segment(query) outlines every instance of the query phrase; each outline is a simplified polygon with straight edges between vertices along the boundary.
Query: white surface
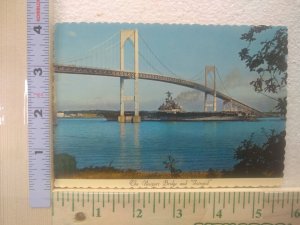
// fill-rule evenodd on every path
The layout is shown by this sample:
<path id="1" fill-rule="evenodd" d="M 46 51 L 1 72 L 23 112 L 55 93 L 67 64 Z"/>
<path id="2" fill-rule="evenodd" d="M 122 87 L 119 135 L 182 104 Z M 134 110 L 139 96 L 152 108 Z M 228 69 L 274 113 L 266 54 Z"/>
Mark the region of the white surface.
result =
<path id="1" fill-rule="evenodd" d="M 286 171 L 285 186 L 300 186 L 300 173 L 298 173 L 300 161 L 298 152 L 300 148 L 299 134 L 300 122 L 296 119 L 299 114 L 300 94 L 297 90 L 300 83 L 299 51 L 300 28 L 297 23 L 300 18 L 300 1 L 256 1 L 241 0 L 230 1 L 226 0 L 220 1 L 203 1 L 197 0 L 175 1 L 166 0 L 158 1 L 128 1 L 91 1 L 67 0 L 61 1 L 55 0 L 56 21 L 130 22 L 190 23 L 207 24 L 263 24 L 287 25 L 289 29 L 289 103 L 288 138 Z M 30 209 L 28 199 L 28 166 L 27 139 L 27 128 L 24 122 L 25 106 L 25 82 L 27 74 L 26 65 L 26 1 L 18 0 L 0 0 L 0 139 L 0 225 L 51 225 L 51 209 Z M 196 221 L 183 221 L 187 224 L 192 224 Z M 85 4 L 90 8 L 87 11 Z"/>
<path id="2" fill-rule="evenodd" d="M 178 1 L 166 0 L 162 1 L 154 0 L 143 1 L 143 0 L 110 1 L 100 0 L 96 1 L 82 0 L 55 0 L 54 9 L 54 18 L 55 22 L 104 22 L 137 23 L 150 23 L 207 24 L 256 25 L 262 24 L 267 25 L 283 25 L 288 27 L 289 31 L 289 46 L 288 71 L 289 75 L 288 82 L 288 107 L 286 159 L 285 166 L 284 186 L 288 187 L 295 186 L 300 186 L 300 153 L 300 121 L 298 116 L 300 115 L 300 92 L 298 91 L 300 82 L 300 47 L 299 43 L 300 37 L 300 27 L 298 22 L 300 21 L 300 1 L 264 0 L 238 0 L 194 0 Z"/>

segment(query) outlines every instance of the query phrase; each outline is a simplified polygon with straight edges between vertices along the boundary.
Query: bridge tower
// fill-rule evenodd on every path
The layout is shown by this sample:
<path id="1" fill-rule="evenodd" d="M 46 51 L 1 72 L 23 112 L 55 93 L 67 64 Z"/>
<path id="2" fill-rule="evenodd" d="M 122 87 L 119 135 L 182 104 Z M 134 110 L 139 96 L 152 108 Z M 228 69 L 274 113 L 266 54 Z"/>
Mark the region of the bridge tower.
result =
<path id="1" fill-rule="evenodd" d="M 207 87 L 208 79 L 208 75 L 213 75 L 213 83 L 214 81 L 213 88 L 213 111 L 216 112 L 217 110 L 217 105 L 216 88 L 216 70 L 215 66 L 206 66 L 205 69 L 205 87 Z M 208 94 L 209 93 L 205 92 L 204 99 L 204 112 L 207 112 L 208 110 L 208 106 L 212 106 L 211 105 L 207 103 L 207 98 Z"/>
<path id="2" fill-rule="evenodd" d="M 138 31 L 136 30 L 121 30 L 120 35 L 120 71 L 124 71 L 125 70 L 124 49 L 126 41 L 131 41 L 133 42 L 134 52 L 134 96 L 125 96 L 124 91 L 125 78 L 120 77 L 120 114 L 118 118 L 118 121 L 122 123 L 127 122 L 132 122 L 137 123 L 141 121 L 141 118 L 139 114 L 139 83 L 138 85 L 139 77 L 139 57 L 138 51 L 139 53 L 138 44 Z M 129 120 L 125 115 L 125 101 L 131 101 L 129 100 L 134 100 L 134 116 L 129 118 Z"/>

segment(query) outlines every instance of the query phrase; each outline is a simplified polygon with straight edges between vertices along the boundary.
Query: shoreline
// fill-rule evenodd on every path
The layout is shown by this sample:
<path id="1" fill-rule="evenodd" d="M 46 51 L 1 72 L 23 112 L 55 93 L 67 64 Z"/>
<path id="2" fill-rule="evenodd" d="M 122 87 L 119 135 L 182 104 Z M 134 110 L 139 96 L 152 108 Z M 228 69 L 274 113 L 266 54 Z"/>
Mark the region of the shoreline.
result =
<path id="1" fill-rule="evenodd" d="M 240 112 L 193 112 L 177 112 L 151 111 L 140 111 L 141 121 L 188 121 L 192 122 L 203 121 L 257 121 L 258 119 L 271 117 L 276 118 L 280 118 L 280 115 L 277 113 L 267 113 L 265 112 L 260 115 L 250 115 Z M 118 121 L 119 111 L 105 110 L 75 110 L 73 111 L 59 111 L 56 118 L 58 119 L 62 118 L 85 119 L 101 119 L 109 121 Z M 128 122 L 133 116 L 134 112 L 128 111 L 125 116 L 128 118 Z"/>
<path id="2" fill-rule="evenodd" d="M 66 174 L 63 173 L 55 176 L 56 179 L 196 179 L 219 178 L 245 178 L 245 174 L 241 175 L 237 174 L 232 171 L 223 171 L 215 170 L 201 171 L 181 172 L 177 174 L 172 174 L 168 171 L 154 172 L 144 171 L 140 171 L 129 169 L 124 170 L 120 169 L 110 168 L 88 168 L 78 169 L 72 173 Z M 277 176 L 255 176 L 251 175 L 253 176 L 248 176 L 248 178 L 277 178 Z"/>

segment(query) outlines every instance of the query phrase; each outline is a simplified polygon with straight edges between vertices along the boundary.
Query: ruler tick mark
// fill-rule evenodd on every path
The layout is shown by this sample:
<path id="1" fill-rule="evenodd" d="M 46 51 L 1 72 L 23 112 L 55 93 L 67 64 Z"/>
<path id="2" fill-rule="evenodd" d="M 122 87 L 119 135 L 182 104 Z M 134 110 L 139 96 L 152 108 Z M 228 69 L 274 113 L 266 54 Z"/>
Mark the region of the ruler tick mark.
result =
<path id="1" fill-rule="evenodd" d="M 248 204 L 250 204 L 250 192 L 248 192 Z"/>
<path id="2" fill-rule="evenodd" d="M 193 199 L 193 213 L 195 213 L 195 209 L 196 197 L 196 193 L 194 191 L 193 196 L 194 194 Z"/>
<path id="3" fill-rule="evenodd" d="M 265 191 L 263 194 L 263 210 L 265 207 Z"/>
<path id="4" fill-rule="evenodd" d="M 105 205 L 105 193 L 103 191 L 102 196 L 102 206 L 104 209 Z"/>
<path id="5" fill-rule="evenodd" d="M 155 213 L 155 209 L 156 199 L 155 192 L 153 192 L 153 213 Z"/>
<path id="6" fill-rule="evenodd" d="M 233 215 L 235 212 L 235 208 L 236 196 L 234 191 L 233 205 Z"/>
<path id="7" fill-rule="evenodd" d="M 254 218 L 255 214 L 255 192 L 253 192 L 253 200 L 252 213 L 252 218 Z"/>
<path id="8" fill-rule="evenodd" d="M 273 191 L 272 202 L 272 213 L 274 213 L 274 207 L 275 197 L 275 193 Z"/>
<path id="9" fill-rule="evenodd" d="M 95 210 L 95 206 L 94 193 L 92 193 L 93 197 L 92 195 L 92 210 L 93 210 L 92 215 L 94 218 L 95 214 L 94 216 Z"/>
<path id="10" fill-rule="evenodd" d="M 82 194 L 82 207 L 84 207 L 84 191 Z"/>
<path id="11" fill-rule="evenodd" d="M 224 191 L 223 194 L 223 209 L 225 209 L 226 195 Z"/>
<path id="12" fill-rule="evenodd" d="M 64 192 L 62 192 L 62 206 L 64 206 Z"/>
<path id="13" fill-rule="evenodd" d="M 122 197 L 123 208 L 125 208 L 125 192 L 124 194 L 123 192 Z"/>
<path id="14" fill-rule="evenodd" d="M 214 191 L 213 198 L 213 218 L 215 218 L 215 193 Z"/>
<path id="15" fill-rule="evenodd" d="M 113 212 L 115 212 L 115 193 L 113 193 Z"/>
<path id="16" fill-rule="evenodd" d="M 74 212 L 74 192 L 72 192 L 72 212 Z"/>
<path id="17" fill-rule="evenodd" d="M 161 201 L 161 192 L 159 192 L 158 201 L 159 205 Z"/>
<path id="18" fill-rule="evenodd" d="M 176 193 L 174 191 L 173 196 L 173 218 L 175 218 L 175 197 Z"/>
<path id="19" fill-rule="evenodd" d="M 206 200 L 206 192 L 204 192 L 203 206 L 203 208 L 205 208 Z"/>
<path id="20" fill-rule="evenodd" d="M 133 215 L 132 215 L 134 219 L 135 217 L 135 193 L 133 193 L 133 200 L 132 201 L 133 205 L 132 203 L 133 211 Z M 129 196 L 128 197 L 129 199 Z"/>
<path id="21" fill-rule="evenodd" d="M 291 213 L 291 218 L 293 218 L 294 214 L 294 191 L 292 194 L 292 200 Z M 297 217 L 297 216 L 298 215 L 294 216 Z"/>

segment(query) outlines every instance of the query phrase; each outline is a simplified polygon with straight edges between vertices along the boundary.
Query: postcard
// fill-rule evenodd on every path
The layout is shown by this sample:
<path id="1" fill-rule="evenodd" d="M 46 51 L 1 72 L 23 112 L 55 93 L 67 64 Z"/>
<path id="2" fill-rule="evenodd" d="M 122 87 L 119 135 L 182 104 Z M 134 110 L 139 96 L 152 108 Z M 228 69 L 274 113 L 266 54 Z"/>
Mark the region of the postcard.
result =
<path id="1" fill-rule="evenodd" d="M 53 133 L 55 187 L 113 188 L 190 188 L 213 187 L 267 187 L 280 185 L 284 167 L 286 117 L 288 34 L 287 27 L 281 26 L 177 25 L 155 24 L 73 23 L 59 23 L 55 25 L 54 44 L 54 105 Z"/>

